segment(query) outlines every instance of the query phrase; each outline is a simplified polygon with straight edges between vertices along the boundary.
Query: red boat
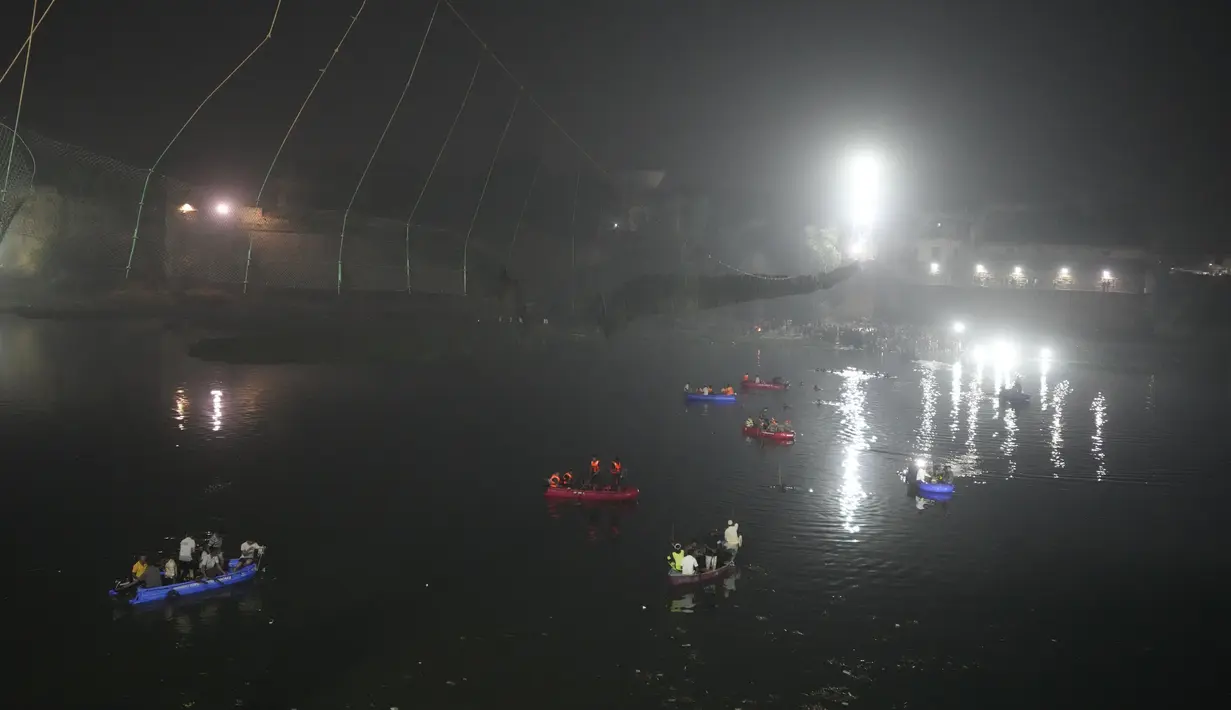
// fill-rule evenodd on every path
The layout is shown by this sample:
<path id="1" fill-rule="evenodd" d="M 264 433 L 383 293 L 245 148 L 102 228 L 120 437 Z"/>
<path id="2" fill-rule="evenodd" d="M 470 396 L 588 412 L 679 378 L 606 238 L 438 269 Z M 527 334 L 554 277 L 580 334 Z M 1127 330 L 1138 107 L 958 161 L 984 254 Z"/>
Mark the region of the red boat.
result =
<path id="1" fill-rule="evenodd" d="M 764 390 L 786 390 L 789 386 L 789 382 L 776 383 L 772 382 L 757 382 L 750 380 L 743 380 L 740 385 L 745 389 Z"/>
<path id="2" fill-rule="evenodd" d="M 736 567 L 733 561 L 714 570 L 702 571 L 692 575 L 685 575 L 670 569 L 668 575 L 668 580 L 671 585 L 680 585 L 705 583 L 719 579 L 734 571 Z"/>
<path id="3" fill-rule="evenodd" d="M 545 497 L 549 499 L 572 499 L 584 501 L 627 501 L 636 500 L 639 495 L 639 489 L 632 487 L 625 487 L 615 491 L 610 488 L 591 489 L 560 487 L 548 487 L 545 491 Z"/>
<path id="4" fill-rule="evenodd" d="M 742 431 L 745 436 L 756 438 L 765 439 L 777 442 L 788 443 L 794 443 L 796 435 L 794 431 L 785 431 L 771 432 L 754 425 L 751 427 L 743 427 Z"/>

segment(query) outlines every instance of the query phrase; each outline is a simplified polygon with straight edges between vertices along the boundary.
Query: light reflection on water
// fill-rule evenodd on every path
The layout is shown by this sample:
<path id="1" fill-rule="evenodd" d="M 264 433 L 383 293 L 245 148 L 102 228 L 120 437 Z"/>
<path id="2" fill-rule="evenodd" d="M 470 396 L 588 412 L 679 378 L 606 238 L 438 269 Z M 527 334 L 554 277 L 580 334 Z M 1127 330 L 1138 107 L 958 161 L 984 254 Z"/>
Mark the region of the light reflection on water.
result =
<path id="1" fill-rule="evenodd" d="M 223 392 L 219 389 L 214 389 L 210 392 L 212 400 L 212 415 L 211 422 L 213 431 L 218 432 L 222 428 L 223 418 Z"/>
<path id="2" fill-rule="evenodd" d="M 1053 391 L 1052 406 L 1052 414 L 1049 432 L 1050 460 L 1055 470 L 1052 476 L 1059 478 L 1058 470 L 1066 466 L 1063 454 L 1064 439 L 1063 434 L 1064 422 L 1063 409 L 1065 401 L 1071 389 L 1068 381 L 1064 380 L 1057 384 Z"/>
<path id="3" fill-rule="evenodd" d="M 922 406 L 915 448 L 915 456 L 929 455 L 935 440 L 934 423 L 937 408 L 936 404 L 939 393 L 937 382 L 937 377 L 934 363 L 923 368 L 919 384 L 922 396 Z"/>
<path id="4" fill-rule="evenodd" d="M 1008 474 L 1011 478 L 1016 471 L 1017 465 L 1014 455 L 1017 448 L 1018 414 L 1015 407 L 1006 407 L 1003 411 L 1004 435 L 1001 445 L 1001 451 L 1008 463 Z"/>
<path id="5" fill-rule="evenodd" d="M 1106 420 L 1106 400 L 1101 390 L 1091 402 L 1091 409 L 1094 414 L 1094 430 L 1091 436 L 1092 448 L 1092 454 L 1097 462 L 1096 479 L 1101 481 L 1107 474 L 1103 436 L 1103 430 Z"/>
<path id="6" fill-rule="evenodd" d="M 859 505 L 867 495 L 862 485 L 859 474 L 860 452 L 869 445 L 865 437 L 867 423 L 864 409 L 866 403 L 865 376 L 857 371 L 846 371 L 843 376 L 839 410 L 842 418 L 843 430 L 847 440 L 842 468 L 842 481 L 839 506 L 845 531 L 853 535 L 859 533 L 860 527 L 855 521 Z"/>

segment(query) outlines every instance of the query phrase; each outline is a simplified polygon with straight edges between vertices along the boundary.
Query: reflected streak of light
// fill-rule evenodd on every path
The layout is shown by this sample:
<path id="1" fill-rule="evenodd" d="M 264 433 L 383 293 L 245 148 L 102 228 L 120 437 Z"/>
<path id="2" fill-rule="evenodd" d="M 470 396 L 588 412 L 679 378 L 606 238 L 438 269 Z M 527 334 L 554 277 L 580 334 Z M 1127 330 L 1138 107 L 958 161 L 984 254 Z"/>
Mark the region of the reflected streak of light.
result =
<path id="1" fill-rule="evenodd" d="M 983 397 L 982 387 L 983 377 L 983 366 L 977 366 L 968 391 L 967 439 L 966 444 L 968 461 L 974 462 L 977 453 L 976 446 L 977 421 L 979 404 Z"/>
<path id="2" fill-rule="evenodd" d="M 1102 480 L 1107 474 L 1103 444 L 1103 430 L 1106 420 L 1106 401 L 1103 393 L 1099 392 L 1092 402 L 1091 409 L 1094 414 L 1094 431 L 1091 436 L 1092 446 L 1092 454 L 1098 463 L 1096 471 L 1096 480 Z"/>
<path id="3" fill-rule="evenodd" d="M 175 408 L 176 412 L 175 419 L 178 423 L 178 429 L 182 431 L 185 429 L 186 412 L 188 411 L 189 401 L 185 391 L 182 387 L 176 390 L 175 403 Z"/>
<path id="4" fill-rule="evenodd" d="M 223 394 L 221 390 L 215 389 L 211 391 L 213 403 L 212 419 L 213 431 L 217 432 L 221 429 L 222 421 L 222 398 Z"/>
<path id="5" fill-rule="evenodd" d="M 922 410 L 919 428 L 916 441 L 916 455 L 927 454 L 932 448 L 934 441 L 934 423 L 937 409 L 936 404 L 938 396 L 937 377 L 934 369 L 928 368 L 924 372 L 920 380 L 920 387 L 922 391 Z"/>
<path id="6" fill-rule="evenodd" d="M 951 412 L 951 422 L 950 429 L 952 433 L 952 437 L 955 441 L 959 425 L 962 389 L 962 361 L 959 359 L 954 362 L 952 369 Z"/>
<path id="7" fill-rule="evenodd" d="M 869 445 L 863 438 L 867 425 L 864 409 L 866 402 L 866 396 L 863 385 L 864 378 L 857 372 L 844 373 L 840 404 L 840 411 L 844 430 L 850 440 L 846 448 L 842 466 L 843 474 L 839 505 L 844 528 L 848 533 L 855 534 L 860 533 L 860 526 L 854 523 L 859 504 L 867 495 L 862 486 L 859 476 L 859 453 Z"/>
<path id="8" fill-rule="evenodd" d="M 1017 417 L 1017 413 L 1013 407 L 1006 407 L 1003 416 L 1005 435 L 1001 445 L 1001 450 L 1008 461 L 1008 476 L 1012 477 L 1016 471 L 1016 462 L 1013 457 L 1017 446 L 1016 436 L 1018 428 Z"/>
<path id="9" fill-rule="evenodd" d="M 1058 384 L 1053 391 L 1052 401 L 1053 415 L 1050 427 L 1050 459 L 1055 469 L 1062 469 L 1066 466 L 1062 455 L 1063 439 L 1063 406 L 1065 398 L 1070 391 L 1069 383 L 1066 379 Z M 1054 477 L 1059 478 L 1058 473 L 1053 473 Z"/>
<path id="10" fill-rule="evenodd" d="M 1047 411 L 1049 405 L 1048 394 L 1047 375 L 1050 368 L 1048 364 L 1044 363 L 1040 370 L 1040 382 L 1039 386 L 1041 411 Z"/>

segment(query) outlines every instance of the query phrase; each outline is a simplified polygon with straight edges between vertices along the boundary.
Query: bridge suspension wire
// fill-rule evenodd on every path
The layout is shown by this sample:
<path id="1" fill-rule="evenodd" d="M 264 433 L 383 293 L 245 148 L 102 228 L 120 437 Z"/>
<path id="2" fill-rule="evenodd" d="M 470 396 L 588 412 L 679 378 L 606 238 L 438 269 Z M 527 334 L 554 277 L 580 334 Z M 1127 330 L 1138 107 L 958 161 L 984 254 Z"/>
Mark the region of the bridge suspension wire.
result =
<path id="1" fill-rule="evenodd" d="M 513 252 L 521 226 L 535 187 L 540 172 L 543 164 L 543 157 L 541 154 L 536 164 L 529 187 L 518 217 L 512 236 L 506 256 L 505 263 L 506 269 L 510 263 Z"/>
<path id="2" fill-rule="evenodd" d="M 136 220 L 134 226 L 130 251 L 125 271 L 125 280 L 129 277 L 131 270 L 139 233 L 140 222 L 150 181 L 157 167 L 183 132 L 215 94 L 223 88 L 229 81 L 270 39 L 278 17 L 282 0 L 277 0 L 270 24 L 265 35 L 260 41 L 201 102 L 175 134 L 148 170 L 144 182 L 139 200 Z"/>
<path id="3" fill-rule="evenodd" d="M 517 111 L 521 98 L 521 92 L 519 91 L 498 142 L 481 189 L 480 197 L 470 221 L 465 237 L 463 247 L 463 295 L 467 295 L 468 273 L 468 244 L 487 192 L 488 187 L 502 147 Z"/>
<path id="4" fill-rule="evenodd" d="M 342 280 L 342 259 L 344 247 L 347 222 L 351 210 L 375 158 L 379 152 L 385 138 L 406 96 L 414 77 L 440 6 L 440 0 L 436 1 L 426 29 L 421 41 L 409 74 L 398 100 L 395 105 L 356 185 L 343 216 L 340 235 L 337 265 L 337 292 L 341 294 Z"/>
<path id="5" fill-rule="evenodd" d="M 264 190 L 280 157 L 285 146 L 313 95 L 328 71 L 333 61 L 339 53 L 346 39 L 365 8 L 367 0 L 362 0 L 356 14 L 352 17 L 336 47 L 332 51 L 323 68 L 318 71 L 318 75 L 308 92 L 295 115 L 274 155 L 256 196 L 254 206 L 259 209 Z M 247 293 L 253 244 L 255 233 L 250 231 L 244 275 L 243 288 L 243 293 Z"/>
<path id="6" fill-rule="evenodd" d="M 406 223 L 405 240 L 406 275 L 407 292 L 411 293 L 410 238 L 414 218 L 429 185 L 447 148 L 470 97 L 482 64 L 482 57 L 480 56 L 473 71 L 466 91 L 438 152 L 431 169 L 420 190 Z"/>
<path id="7" fill-rule="evenodd" d="M 27 36 L 21 47 L 19 48 L 8 66 L 0 76 L 0 83 L 4 83 L 3 82 L 15 65 L 18 60 L 26 50 L 34 34 L 41 25 L 47 15 L 55 4 L 57 0 L 51 0 L 40 16 Z M 35 3 L 36 8 L 38 3 Z"/>
<path id="8" fill-rule="evenodd" d="M 33 6 L 29 34 L 24 47 L 26 56 L 22 74 L 22 80 L 14 123 L 12 127 L 13 137 L 10 143 L 10 149 L 8 153 L 3 185 L 0 189 L 0 205 L 5 204 L 11 173 L 13 157 L 17 142 L 17 132 L 24 100 L 24 93 L 27 81 L 30 56 L 32 49 L 32 38 L 37 25 L 38 11 L 38 0 L 33 0 Z"/>
<path id="9" fill-rule="evenodd" d="M 575 244 L 575 229 L 577 206 L 581 172 L 581 162 L 579 161 L 575 180 L 569 229 L 570 245 L 570 313 L 575 313 L 575 280 L 576 255 Z"/>
<path id="10" fill-rule="evenodd" d="M 557 121 L 525 87 L 523 83 L 508 67 L 449 0 L 442 0 L 446 6 L 478 43 L 484 51 L 493 61 L 514 83 L 525 96 L 528 102 L 538 110 L 561 134 L 604 177 L 610 178 L 608 171 Z"/>
<path id="11" fill-rule="evenodd" d="M 759 274 L 747 271 L 731 265 L 715 257 L 711 254 L 707 254 L 706 257 L 720 266 L 740 275 L 766 280 L 777 281 L 790 280 L 793 276 Z"/>

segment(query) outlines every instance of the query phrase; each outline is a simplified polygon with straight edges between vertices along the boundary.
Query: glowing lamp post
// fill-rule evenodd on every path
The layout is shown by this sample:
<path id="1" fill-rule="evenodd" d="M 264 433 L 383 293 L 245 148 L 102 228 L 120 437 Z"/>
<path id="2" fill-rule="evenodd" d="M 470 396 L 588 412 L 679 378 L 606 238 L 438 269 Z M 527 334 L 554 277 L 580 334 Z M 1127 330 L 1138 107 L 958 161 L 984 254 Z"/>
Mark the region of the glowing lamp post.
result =
<path id="1" fill-rule="evenodd" d="M 231 215 L 232 208 L 230 204 L 226 202 L 219 202 L 214 206 L 214 210 L 217 215 L 225 217 Z"/>

